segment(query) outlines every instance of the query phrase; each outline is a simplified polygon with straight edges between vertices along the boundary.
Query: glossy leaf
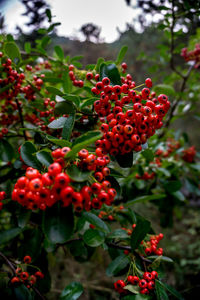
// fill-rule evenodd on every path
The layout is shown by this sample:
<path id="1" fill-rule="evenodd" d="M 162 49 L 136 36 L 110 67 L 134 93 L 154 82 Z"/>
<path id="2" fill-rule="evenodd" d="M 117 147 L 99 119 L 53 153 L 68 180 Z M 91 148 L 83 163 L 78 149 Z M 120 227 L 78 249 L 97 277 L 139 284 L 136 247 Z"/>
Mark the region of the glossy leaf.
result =
<path id="1" fill-rule="evenodd" d="M 1 245 L 8 242 L 13 239 L 20 234 L 23 230 L 22 228 L 17 227 L 15 228 L 9 229 L 1 232 L 0 235 L 0 245 Z"/>
<path id="2" fill-rule="evenodd" d="M 63 96 L 63 99 L 73 102 L 73 104 L 77 107 L 79 107 L 80 103 L 80 97 L 76 95 L 71 94 L 67 94 Z"/>
<path id="3" fill-rule="evenodd" d="M 156 292 L 157 300 L 167 300 L 169 299 L 164 287 L 163 286 L 160 282 L 161 281 L 156 280 L 155 288 Z"/>
<path id="4" fill-rule="evenodd" d="M 55 113 L 58 114 L 74 114 L 76 111 L 76 109 L 73 103 L 74 102 L 69 101 L 65 101 L 67 100 L 56 103 L 55 108 Z"/>
<path id="5" fill-rule="evenodd" d="M 95 214 L 88 212 L 84 212 L 83 215 L 86 220 L 90 223 L 92 224 L 98 229 L 106 233 L 109 233 L 110 231 L 110 229 L 106 223 L 97 216 Z"/>
<path id="6" fill-rule="evenodd" d="M 166 94 L 168 96 L 173 96 L 175 95 L 175 91 L 173 87 L 173 86 L 165 84 L 161 84 L 154 86 L 154 91 L 155 91 L 157 95 L 162 94 Z"/>
<path id="7" fill-rule="evenodd" d="M 41 164 L 35 155 L 37 150 L 36 149 L 33 143 L 29 142 L 25 142 L 21 147 L 20 151 L 21 155 L 21 156 L 23 160 L 27 165 L 37 169 L 41 169 Z"/>
<path id="8" fill-rule="evenodd" d="M 129 237 L 126 231 L 122 229 L 117 229 L 115 230 L 110 234 L 109 235 L 107 238 L 110 239 L 125 239 L 129 238 Z"/>
<path id="9" fill-rule="evenodd" d="M 4 52 L 7 54 L 9 58 L 13 60 L 17 59 L 19 60 L 21 59 L 21 55 L 18 47 L 14 41 L 8 41 L 10 42 L 6 42 L 4 45 Z"/>
<path id="10" fill-rule="evenodd" d="M 14 157 L 15 153 L 13 148 L 11 144 L 6 140 L 5 139 L 1 139 L 0 144 L 0 160 L 6 162 L 11 162 L 11 161 Z"/>
<path id="11" fill-rule="evenodd" d="M 48 127 L 52 129 L 59 129 L 63 128 L 65 123 L 67 119 L 66 117 L 59 117 L 59 118 L 54 120 L 48 124 Z"/>
<path id="12" fill-rule="evenodd" d="M 163 282 L 159 281 L 160 285 L 162 285 L 167 291 L 168 289 L 168 292 L 178 299 L 180 300 L 184 300 L 183 296 L 177 291 L 172 287 L 167 284 Z"/>
<path id="13" fill-rule="evenodd" d="M 62 292 L 59 299 L 62 300 L 76 300 L 80 297 L 83 292 L 83 288 L 81 284 L 77 282 L 73 282 L 71 283 L 65 287 L 65 288 Z"/>
<path id="14" fill-rule="evenodd" d="M 137 218 L 136 226 L 132 233 L 131 238 L 131 246 L 132 250 L 133 250 L 137 249 L 141 242 L 145 237 L 148 232 L 149 234 L 150 228 L 150 222 L 147 220 L 139 218 Z"/>
<path id="15" fill-rule="evenodd" d="M 115 63 L 117 64 L 115 65 L 120 65 L 118 64 L 122 63 L 123 60 L 126 53 L 128 49 L 128 47 L 127 46 L 123 46 L 120 51 L 118 55 L 117 59 Z"/>
<path id="16" fill-rule="evenodd" d="M 90 175 L 92 173 L 87 171 L 85 172 L 81 170 L 75 165 L 74 164 L 70 166 L 67 169 L 67 173 L 70 177 L 73 180 L 77 182 L 83 182 L 87 180 Z"/>
<path id="17" fill-rule="evenodd" d="M 62 138 L 66 140 L 69 140 L 71 136 L 75 121 L 75 114 L 72 114 L 68 116 L 65 121 L 64 124 L 62 132 Z"/>
<path id="18" fill-rule="evenodd" d="M 147 163 L 148 163 L 154 160 L 154 154 L 152 150 L 151 149 L 147 149 L 141 152 L 142 156 L 146 159 Z"/>
<path id="19" fill-rule="evenodd" d="M 37 151 L 36 156 L 39 162 L 43 165 L 47 167 L 49 167 L 49 165 L 53 163 L 53 159 L 50 153 L 50 152 L 43 150 L 42 150 L 38 152 Z"/>
<path id="20" fill-rule="evenodd" d="M 57 95 L 62 97 L 64 95 L 63 92 L 56 88 L 51 86 L 47 86 L 49 87 L 46 87 L 47 91 L 54 95 Z"/>
<path id="21" fill-rule="evenodd" d="M 46 237 L 51 243 L 56 244 L 60 244 L 64 243 L 70 238 L 73 233 L 74 223 L 72 208 L 71 206 L 67 207 L 61 207 L 60 205 L 56 204 L 53 207 L 49 208 L 44 212 L 42 225 L 43 231 Z"/>
<path id="22" fill-rule="evenodd" d="M 100 79 L 101 81 L 104 77 L 108 77 L 110 79 L 111 83 L 111 85 L 121 85 L 121 81 L 120 74 L 118 70 L 118 69 L 115 64 L 110 64 L 102 63 L 100 67 Z"/>
<path id="23" fill-rule="evenodd" d="M 86 244 L 91 247 L 97 247 L 104 243 L 105 237 L 105 236 L 101 231 L 94 229 L 89 229 L 86 231 L 85 232 L 83 236 L 83 239 Z"/>
<path id="24" fill-rule="evenodd" d="M 139 286 L 135 286 L 131 284 L 129 284 L 125 286 L 124 289 L 129 291 L 134 294 L 138 294 L 140 290 Z"/>
<path id="25" fill-rule="evenodd" d="M 58 45 L 57 44 L 54 48 L 54 50 L 58 58 L 62 61 L 64 60 L 64 53 L 62 48 Z"/>
<path id="26" fill-rule="evenodd" d="M 121 255 L 115 258 L 109 265 L 106 270 L 106 272 L 107 276 L 112 277 L 110 276 L 115 276 L 122 270 L 127 267 L 130 262 L 130 261 L 129 257 L 124 254 L 121 254 Z"/>
<path id="27" fill-rule="evenodd" d="M 126 206 L 131 206 L 136 203 L 140 202 L 144 202 L 153 200 L 157 200 L 162 199 L 166 197 L 166 194 L 156 194 L 152 195 L 147 195 L 141 196 L 129 201 L 123 205 Z"/>

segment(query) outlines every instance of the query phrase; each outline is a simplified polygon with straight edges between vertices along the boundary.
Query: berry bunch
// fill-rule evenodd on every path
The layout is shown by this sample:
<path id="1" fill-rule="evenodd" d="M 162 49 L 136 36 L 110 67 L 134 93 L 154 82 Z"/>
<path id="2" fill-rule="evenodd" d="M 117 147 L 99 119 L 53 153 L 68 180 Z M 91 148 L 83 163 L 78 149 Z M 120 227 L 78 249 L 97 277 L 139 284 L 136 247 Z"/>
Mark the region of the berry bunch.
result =
<path id="1" fill-rule="evenodd" d="M 0 210 L 2 210 L 3 206 L 3 202 L 2 201 L 6 198 L 6 194 L 5 191 L 1 191 L 0 194 Z"/>
<path id="2" fill-rule="evenodd" d="M 146 180 L 150 180 L 154 178 L 155 177 L 155 173 L 153 171 L 151 174 L 147 172 L 143 172 L 145 173 L 141 176 L 138 174 L 137 174 L 134 176 L 138 179 Z"/>
<path id="3" fill-rule="evenodd" d="M 72 65 L 69 65 L 69 73 L 68 73 L 71 80 L 74 86 L 82 88 L 84 86 L 84 82 L 81 80 L 76 79 L 74 69 L 74 65 L 70 64 Z"/>
<path id="4" fill-rule="evenodd" d="M 100 99 L 94 102 L 94 108 L 100 119 L 103 122 L 100 128 L 104 134 L 101 140 L 97 141 L 97 146 L 105 153 L 110 153 L 111 155 L 124 154 L 133 151 L 141 151 L 142 147 L 141 144 L 146 143 L 147 139 L 155 134 L 155 130 L 161 128 L 163 124 L 162 120 L 170 107 L 170 103 L 167 96 L 163 94 L 159 95 L 156 99 L 155 93 L 150 93 L 150 88 L 152 85 L 151 79 L 147 78 L 145 82 L 146 86 L 140 93 L 136 91 L 135 84 L 130 74 L 127 74 L 125 80 L 122 76 L 122 85 L 110 85 L 110 80 L 108 77 L 104 77 L 101 81 L 97 82 L 95 87 L 92 88 L 92 92 L 96 95 L 100 95 Z"/>
<path id="5" fill-rule="evenodd" d="M 11 282 L 11 284 L 17 286 L 15 285 L 23 284 L 28 288 L 30 288 L 35 284 L 38 279 L 42 279 L 44 278 L 44 274 L 40 271 L 36 271 L 34 274 L 30 274 L 26 271 L 24 269 L 22 266 L 25 264 L 27 268 L 31 262 L 31 257 L 27 255 L 28 256 L 25 256 L 23 260 L 24 262 L 24 264 L 23 264 L 15 270 L 16 274 L 16 276 L 12 277 Z"/>
<path id="6" fill-rule="evenodd" d="M 163 248 L 157 248 L 158 244 L 163 238 L 163 234 L 161 233 L 155 236 L 151 236 L 150 238 L 150 241 L 143 241 L 142 244 L 144 247 L 145 254 L 147 255 L 147 256 L 152 254 L 159 255 L 159 256 L 163 254 Z"/>
<path id="7" fill-rule="evenodd" d="M 196 151 L 195 146 L 192 146 L 188 148 L 183 150 L 182 153 L 183 153 L 182 158 L 183 160 L 187 162 L 192 163 L 194 162 L 195 154 L 196 156 Z"/>
<path id="8" fill-rule="evenodd" d="M 187 48 L 183 48 L 181 51 L 181 55 L 185 60 L 186 62 L 190 61 L 194 61 L 195 63 L 195 68 L 199 68 L 200 66 L 200 45 L 199 43 L 195 45 L 195 49 L 191 51 L 187 51 L 189 50 Z"/>
<path id="9" fill-rule="evenodd" d="M 89 155 L 87 150 L 85 148 L 79 152 L 79 156 L 82 160 L 77 163 L 79 167 L 83 168 L 84 160 L 86 159 L 88 164 L 87 167 L 91 166 L 90 170 L 102 170 L 102 172 L 97 172 L 94 174 L 99 182 L 95 182 L 89 185 L 85 185 L 79 190 L 73 186 L 74 182 L 65 171 L 66 165 L 64 157 L 71 148 L 65 147 L 64 148 L 55 150 L 51 153 L 54 159 L 54 163 L 49 166 L 48 171 L 42 175 L 38 170 L 28 167 L 26 170 L 25 176 L 20 177 L 15 185 L 12 195 L 12 200 L 16 201 L 28 209 L 38 209 L 45 210 L 47 207 L 51 207 L 56 202 L 61 201 L 62 205 L 65 207 L 73 203 L 75 211 L 79 212 L 84 209 L 88 211 L 92 208 L 100 209 L 103 203 L 110 205 L 112 204 L 116 195 L 116 190 L 112 188 L 110 182 L 102 179 L 109 174 L 109 169 L 105 165 L 109 162 L 103 157 L 97 157 L 91 154 Z M 103 165 L 101 159 L 98 158 L 103 158 Z M 91 167 L 94 163 L 95 167 Z"/>
<path id="10" fill-rule="evenodd" d="M 123 288 L 130 284 L 139 287 L 139 290 L 141 294 L 145 294 L 146 295 L 153 291 L 155 287 L 155 279 L 157 279 L 158 275 L 159 274 L 155 271 L 151 271 L 153 272 L 144 272 L 144 273 L 141 279 L 137 276 L 135 275 L 130 275 L 128 276 L 126 281 L 120 280 L 119 280 L 114 283 L 114 287 L 117 292 L 121 294 L 126 293 L 127 293 L 127 290 Z"/>

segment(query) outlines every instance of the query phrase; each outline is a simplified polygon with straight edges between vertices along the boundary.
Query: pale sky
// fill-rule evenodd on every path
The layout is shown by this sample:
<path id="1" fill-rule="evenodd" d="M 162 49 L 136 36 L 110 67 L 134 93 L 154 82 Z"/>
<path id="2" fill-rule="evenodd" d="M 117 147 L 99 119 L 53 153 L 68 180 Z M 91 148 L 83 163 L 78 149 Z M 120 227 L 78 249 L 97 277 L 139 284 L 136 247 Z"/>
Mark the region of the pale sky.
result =
<path id="1" fill-rule="evenodd" d="M 133 24 L 133 18 L 137 15 L 136 10 L 126 5 L 125 0 L 47 0 L 51 7 L 54 22 L 60 22 L 63 24 L 57 27 L 58 33 L 60 35 L 71 37 L 75 36 L 80 38 L 83 35 L 78 31 L 83 24 L 91 22 L 101 27 L 101 32 L 100 37 L 105 39 L 106 42 L 112 42 L 117 39 L 119 35 L 116 29 L 117 25 L 122 32 L 126 29 L 126 22 Z M 5 0 L 6 4 L 3 12 L 5 16 L 6 30 L 14 34 L 15 30 L 16 24 L 23 25 L 26 21 L 26 17 L 20 15 L 25 11 L 25 6 L 21 4 L 19 0 Z M 136 0 L 131 2 L 135 4 Z"/>

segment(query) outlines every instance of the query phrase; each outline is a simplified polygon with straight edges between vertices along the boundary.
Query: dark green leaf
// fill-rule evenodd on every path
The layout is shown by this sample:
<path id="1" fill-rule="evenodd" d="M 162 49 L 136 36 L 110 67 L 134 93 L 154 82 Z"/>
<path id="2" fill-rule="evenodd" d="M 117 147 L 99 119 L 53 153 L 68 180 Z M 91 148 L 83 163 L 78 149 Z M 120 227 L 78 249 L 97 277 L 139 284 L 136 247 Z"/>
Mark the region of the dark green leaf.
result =
<path id="1" fill-rule="evenodd" d="M 54 95 L 58 95 L 62 97 L 64 95 L 63 92 L 56 88 L 51 86 L 47 86 L 49 87 L 46 87 L 47 91 Z"/>
<path id="2" fill-rule="evenodd" d="M 134 286 L 130 284 L 129 284 L 125 286 L 124 289 L 129 291 L 134 294 L 139 294 L 140 289 L 139 286 Z"/>
<path id="3" fill-rule="evenodd" d="M 93 103 L 99 98 L 95 97 L 90 97 L 92 98 L 85 99 L 82 105 L 81 104 L 81 108 L 88 106 L 95 104 Z"/>
<path id="4" fill-rule="evenodd" d="M 121 254 L 121 255 L 115 258 L 109 265 L 106 270 L 106 272 L 107 276 L 112 277 L 110 276 L 115 276 L 122 270 L 127 267 L 130 262 L 130 261 L 129 257 L 124 254 Z"/>
<path id="5" fill-rule="evenodd" d="M 160 282 L 161 281 L 156 280 L 155 289 L 156 287 L 156 292 L 157 300 L 167 300 L 169 299 L 164 287 L 163 286 Z"/>
<path id="6" fill-rule="evenodd" d="M 98 58 L 96 66 L 96 72 L 99 73 L 100 71 L 100 65 L 105 61 L 104 58 L 100 57 L 101 58 Z"/>
<path id="7" fill-rule="evenodd" d="M 83 236 L 83 239 L 86 244 L 91 247 L 97 247 L 104 243 L 105 237 L 104 233 L 101 232 L 101 231 L 94 229 L 89 229 L 86 231 L 85 232 Z"/>
<path id="8" fill-rule="evenodd" d="M 19 213 L 19 215 L 17 217 L 18 225 L 20 228 L 24 228 L 27 224 L 29 220 L 31 215 L 31 211 L 29 211 L 26 209 L 22 207 L 21 206 Z"/>
<path id="9" fill-rule="evenodd" d="M 80 97 L 76 95 L 71 94 L 67 94 L 63 96 L 63 99 L 70 101 L 71 101 L 76 105 L 74 106 L 79 107 L 80 103 Z"/>
<path id="10" fill-rule="evenodd" d="M 177 180 L 169 180 L 171 181 L 167 181 L 164 183 L 164 187 L 167 192 L 172 193 L 176 192 L 177 191 L 182 187 L 182 185 L 181 181 Z"/>
<path id="11" fill-rule="evenodd" d="M 117 64 L 115 65 L 120 65 L 118 64 L 122 63 L 123 60 L 126 53 L 128 49 L 128 47 L 127 46 L 123 46 L 120 51 L 118 55 L 117 59 L 115 63 Z"/>
<path id="12" fill-rule="evenodd" d="M 15 300 L 34 300 L 34 296 L 31 292 L 30 289 L 29 289 L 24 285 L 23 284 L 19 286 L 14 288 L 15 298 Z"/>
<path id="13" fill-rule="evenodd" d="M 50 152 L 43 150 L 42 150 L 36 153 L 36 155 L 37 159 L 39 160 L 41 164 L 47 166 L 45 167 L 49 167 L 49 165 L 53 163 L 53 160 L 51 155 Z"/>
<path id="14" fill-rule="evenodd" d="M 91 173 L 92 172 L 85 171 L 87 172 L 85 172 L 81 170 L 75 165 L 74 164 L 72 165 L 71 166 L 67 168 L 67 173 L 70 177 L 73 180 L 77 182 L 82 182 L 86 181 Z"/>
<path id="15" fill-rule="evenodd" d="M 152 150 L 148 149 L 145 150 L 141 152 L 141 153 L 146 160 L 147 162 L 148 163 L 154 160 L 154 154 Z"/>
<path id="16" fill-rule="evenodd" d="M 107 238 L 112 239 L 125 239 L 129 238 L 129 237 L 126 231 L 122 229 L 117 229 L 115 230 L 110 234 L 109 235 Z"/>
<path id="17" fill-rule="evenodd" d="M 133 251 L 136 249 L 137 249 L 141 242 L 145 237 L 147 233 L 149 233 L 151 226 L 150 227 L 150 222 L 147 220 L 139 218 L 137 218 L 136 226 L 132 233 L 131 238 L 131 247 Z"/>
<path id="18" fill-rule="evenodd" d="M 160 94 L 164 94 L 168 95 L 173 96 L 175 95 L 175 91 L 173 87 L 170 85 L 164 84 L 161 84 L 154 86 L 154 90 L 158 96 Z"/>
<path id="19" fill-rule="evenodd" d="M 1 245 L 8 242 L 9 241 L 14 238 L 21 233 L 23 229 L 21 228 L 20 228 L 16 227 L 18 228 L 14 228 L 7 230 L 6 230 L 0 233 L 0 245 Z"/>
<path id="20" fill-rule="evenodd" d="M 108 77 L 110 79 L 111 83 L 111 85 L 121 85 L 121 81 L 120 74 L 118 70 L 118 69 L 115 64 L 110 64 L 102 63 L 100 67 L 100 79 L 101 81 L 104 77 Z"/>
<path id="21" fill-rule="evenodd" d="M 156 194 L 152 195 L 147 195 L 141 196 L 129 201 L 123 205 L 128 206 L 130 206 L 136 203 L 140 202 L 144 202 L 154 200 L 162 199 L 166 197 L 166 194 Z"/>
<path id="22" fill-rule="evenodd" d="M 7 54 L 8 55 L 10 59 L 14 60 L 16 59 L 20 60 L 21 59 L 21 55 L 18 47 L 14 41 L 9 41 L 11 42 L 5 42 L 4 46 L 4 50 L 5 54 Z"/>
<path id="23" fill-rule="evenodd" d="M 71 143 L 70 142 L 63 139 L 57 139 L 51 136 L 47 135 L 46 138 L 52 143 L 57 145 L 61 147 L 70 147 L 71 145 Z"/>
<path id="24" fill-rule="evenodd" d="M 41 41 L 41 46 L 44 50 L 46 46 L 50 43 L 51 39 L 49 36 L 44 36 Z"/>
<path id="25" fill-rule="evenodd" d="M 73 216 L 72 207 L 61 207 L 61 206 L 57 204 L 50 208 L 49 208 L 44 212 L 42 225 L 43 231 L 46 237 L 50 242 L 55 244 L 59 243 L 60 244 L 64 243 L 70 238 L 73 233 L 74 224 L 74 220 Z"/>
<path id="26" fill-rule="evenodd" d="M 63 127 L 62 136 L 63 139 L 68 140 L 70 139 L 72 131 L 74 127 L 75 119 L 75 114 L 70 114 L 68 118 L 67 117 Z"/>
<path id="27" fill-rule="evenodd" d="M 54 50 L 58 58 L 62 61 L 64 60 L 64 53 L 62 48 L 58 45 L 57 44 L 54 48 Z"/>
<path id="28" fill-rule="evenodd" d="M 47 76 L 44 78 L 43 79 L 44 82 L 55 83 L 61 83 L 64 81 L 60 78 Z"/>
<path id="29" fill-rule="evenodd" d="M 173 260 L 171 258 L 164 256 L 159 256 L 161 261 L 172 263 L 173 263 Z M 147 257 L 150 259 L 155 259 L 159 257 L 155 255 L 154 255 L 150 256 Z"/>
<path id="30" fill-rule="evenodd" d="M 90 131 L 84 134 L 80 137 L 76 139 L 74 143 L 71 151 L 67 153 L 66 158 L 71 158 L 75 156 L 80 150 L 88 146 L 89 145 L 93 144 L 94 142 L 102 137 L 102 133 L 99 131 Z"/>
<path id="31" fill-rule="evenodd" d="M 65 123 L 67 119 L 66 117 L 61 117 L 59 118 L 54 120 L 50 123 L 48 125 L 49 128 L 54 129 L 59 129 L 63 128 Z"/>
<path id="32" fill-rule="evenodd" d="M 133 152 L 128 152 L 130 153 L 127 153 L 123 155 L 119 155 L 119 154 L 115 156 L 115 157 L 117 161 L 120 166 L 120 167 L 124 168 L 128 168 L 132 167 L 133 163 Z"/>
<path id="33" fill-rule="evenodd" d="M 109 233 L 110 232 L 110 228 L 108 227 L 106 223 L 97 216 L 96 215 L 89 212 L 84 212 L 83 215 L 86 220 L 90 223 L 92 224 L 98 229 L 106 233 Z"/>
<path id="34" fill-rule="evenodd" d="M 46 11 L 45 12 L 48 18 L 48 22 L 51 22 L 52 18 L 51 11 L 50 9 L 46 9 Z"/>
<path id="35" fill-rule="evenodd" d="M 167 284 L 160 281 L 159 280 L 160 285 L 162 285 L 167 291 L 168 289 L 168 292 L 172 294 L 174 296 L 180 300 L 184 300 L 183 296 L 177 291 L 172 287 Z"/>
<path id="36" fill-rule="evenodd" d="M 58 102 L 55 106 L 55 113 L 58 114 L 74 114 L 76 111 L 76 109 L 73 103 L 73 102 L 65 100 L 66 101 Z"/>
<path id="37" fill-rule="evenodd" d="M 80 297 L 83 292 L 83 288 L 81 284 L 77 282 L 72 282 L 72 283 L 65 287 L 65 288 L 62 292 L 60 296 L 60 300 L 76 300 Z"/>
<path id="38" fill-rule="evenodd" d="M 0 144 L 0 161 L 9 162 L 13 159 L 14 155 L 15 155 L 14 150 L 10 143 L 6 140 L 5 139 L 1 139 Z"/>
<path id="39" fill-rule="evenodd" d="M 24 48 L 27 53 L 30 53 L 31 51 L 31 46 L 30 42 L 26 42 L 24 45 Z"/>
<path id="40" fill-rule="evenodd" d="M 35 155 L 36 151 L 37 151 L 33 143 L 29 142 L 25 142 L 21 147 L 20 151 L 21 155 L 21 156 L 23 160 L 27 165 L 37 169 L 41 169 L 41 165 L 36 156 Z"/>

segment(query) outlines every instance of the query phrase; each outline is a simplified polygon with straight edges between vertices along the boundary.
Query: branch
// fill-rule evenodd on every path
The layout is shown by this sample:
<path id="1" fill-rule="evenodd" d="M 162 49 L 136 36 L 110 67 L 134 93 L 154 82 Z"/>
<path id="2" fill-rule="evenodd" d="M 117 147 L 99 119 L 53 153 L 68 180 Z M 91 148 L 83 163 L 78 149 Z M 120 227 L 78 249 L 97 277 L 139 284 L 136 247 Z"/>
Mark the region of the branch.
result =
<path id="1" fill-rule="evenodd" d="M 17 106 L 19 115 L 22 128 L 26 127 L 24 125 L 24 121 L 21 107 L 17 98 L 15 98 L 15 99 Z M 25 140 L 27 140 L 26 132 L 24 131 L 23 130 L 23 135 Z"/>

